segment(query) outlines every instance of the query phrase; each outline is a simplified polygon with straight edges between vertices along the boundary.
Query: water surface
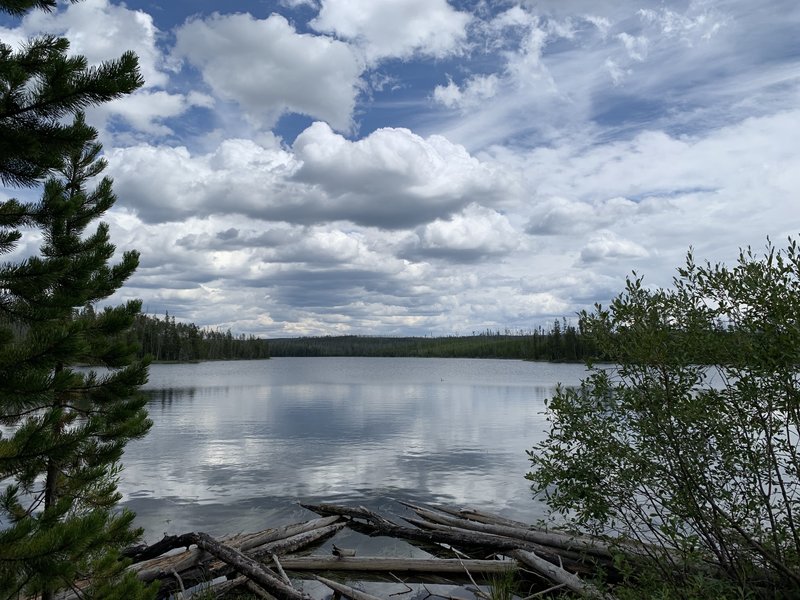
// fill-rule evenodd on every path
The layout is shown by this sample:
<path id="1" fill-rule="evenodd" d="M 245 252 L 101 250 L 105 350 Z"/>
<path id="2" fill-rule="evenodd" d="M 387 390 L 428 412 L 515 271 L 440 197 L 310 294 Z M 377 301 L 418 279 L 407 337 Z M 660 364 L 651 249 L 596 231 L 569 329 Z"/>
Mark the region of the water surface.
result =
<path id="1" fill-rule="evenodd" d="M 477 506 L 530 522 L 543 516 L 540 504 L 533 501 L 524 476 L 529 467 L 525 451 L 542 438 L 546 427 L 543 412 L 545 399 L 551 396 L 557 383 L 576 384 L 584 374 L 583 366 L 496 360 L 389 358 L 277 358 L 266 361 L 244 361 L 152 366 L 146 390 L 151 398 L 148 407 L 154 426 L 145 439 L 131 443 L 126 450 L 122 480 L 123 504 L 133 509 L 149 541 L 162 535 L 200 529 L 213 533 L 253 530 L 307 518 L 310 514 L 295 504 L 297 500 L 359 503 L 380 509 L 396 509 L 394 498 Z"/>

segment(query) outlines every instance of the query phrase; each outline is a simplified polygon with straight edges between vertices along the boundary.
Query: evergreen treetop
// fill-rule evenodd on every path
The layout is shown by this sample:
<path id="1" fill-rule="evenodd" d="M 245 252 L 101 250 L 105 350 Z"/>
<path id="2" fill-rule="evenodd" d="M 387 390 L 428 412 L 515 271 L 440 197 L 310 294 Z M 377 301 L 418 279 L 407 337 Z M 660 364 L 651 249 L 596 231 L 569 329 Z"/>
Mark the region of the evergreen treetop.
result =
<path id="1" fill-rule="evenodd" d="M 51 171 L 60 167 L 65 154 L 80 147 L 80 136 L 74 125 L 63 120 L 88 106 L 103 103 L 134 91 L 143 84 L 135 53 L 125 51 L 119 59 L 104 62 L 96 66 L 89 66 L 84 56 L 68 56 L 69 40 L 50 35 L 44 35 L 30 40 L 18 50 L 0 41 L 0 184 L 30 187 L 40 183 Z M 20 16 L 32 8 L 53 9 L 57 3 L 53 0 L 0 0 L 0 11 Z"/>
<path id="2" fill-rule="evenodd" d="M 33 9 L 40 9 L 48 12 L 54 9 L 57 5 L 57 0 L 5 0 L 0 3 L 0 10 L 16 16 L 21 16 Z M 68 0 L 74 4 L 81 0 Z"/>

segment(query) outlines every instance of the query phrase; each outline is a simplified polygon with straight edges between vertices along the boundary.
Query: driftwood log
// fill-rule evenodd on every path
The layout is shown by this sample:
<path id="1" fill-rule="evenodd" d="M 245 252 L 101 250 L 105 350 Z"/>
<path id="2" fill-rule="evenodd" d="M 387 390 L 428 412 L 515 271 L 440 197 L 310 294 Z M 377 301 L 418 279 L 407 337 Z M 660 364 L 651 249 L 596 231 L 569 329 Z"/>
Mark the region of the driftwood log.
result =
<path id="1" fill-rule="evenodd" d="M 162 581 L 161 590 L 170 591 L 175 589 L 174 584 L 169 579 L 169 574 L 175 571 L 183 574 L 184 580 L 190 584 L 232 574 L 236 570 L 230 564 L 205 552 L 197 546 L 176 554 L 171 554 L 132 565 L 131 569 L 137 572 L 137 577 L 146 582 L 158 579 Z M 330 523 L 331 519 L 319 519 L 315 521 L 276 530 L 267 530 L 256 535 L 263 535 L 269 542 L 256 546 L 252 545 L 252 538 L 245 538 L 243 545 L 238 538 L 221 540 L 227 545 L 255 559 L 261 559 L 266 556 L 294 552 L 319 542 L 335 533 L 344 527 L 343 523 Z M 183 536 L 171 536 L 169 549 L 172 550 L 192 544 Z M 283 539 L 273 539 L 280 534 L 291 534 Z M 312 525 L 317 526 L 296 534 L 295 531 L 308 528 Z"/>
<path id="2" fill-rule="evenodd" d="M 246 590 L 257 598 L 285 600 L 306 600 L 313 598 L 297 582 L 308 580 L 332 590 L 334 596 L 363 600 L 376 600 L 376 596 L 354 587 L 351 582 L 378 580 L 390 585 L 440 580 L 445 577 L 450 582 L 486 581 L 510 570 L 519 578 L 530 578 L 532 573 L 541 593 L 545 588 L 572 591 L 575 595 L 596 600 L 613 600 L 613 596 L 580 576 L 601 567 L 608 572 L 613 569 L 612 550 L 604 540 L 554 531 L 546 531 L 479 510 L 400 503 L 405 516 L 392 520 L 364 507 L 329 504 L 302 504 L 305 508 L 322 516 L 305 522 L 256 532 L 215 538 L 201 531 L 165 537 L 154 544 L 127 549 L 125 556 L 133 562 L 128 568 L 144 581 L 160 580 L 159 597 L 166 598 L 176 592 L 186 599 L 224 598 L 234 590 Z M 433 557 L 420 558 L 356 556 L 355 550 L 333 545 L 333 555 L 300 555 L 345 527 L 370 535 L 399 538 L 432 550 Z M 79 596 L 72 592 L 59 596 L 60 600 L 71 600 Z"/>
<path id="3" fill-rule="evenodd" d="M 542 532 L 533 532 L 528 528 L 472 523 L 468 530 L 461 519 L 451 519 L 435 509 L 406 504 L 436 527 L 428 531 L 403 527 L 363 507 L 346 507 L 338 505 L 322 504 L 302 506 L 319 514 L 337 515 L 361 520 L 374 529 L 375 534 L 445 543 L 455 546 L 461 545 L 484 546 L 514 557 L 536 573 L 549 581 L 587 598 L 610 600 L 614 597 L 605 593 L 564 568 L 564 562 L 558 553 L 559 549 L 567 551 L 574 556 L 573 548 L 599 555 L 606 559 L 610 567 L 611 554 L 600 541 L 588 537 L 576 538 L 572 536 Z M 406 519 L 420 525 L 425 524 L 416 520 Z M 436 524 L 446 520 L 448 525 Z"/>
<path id="4" fill-rule="evenodd" d="M 416 573 L 445 574 L 464 574 L 465 570 L 471 573 L 488 574 L 500 574 L 517 567 L 516 562 L 495 560 L 404 558 L 380 557 L 354 557 L 299 556 L 281 558 L 281 564 L 286 571 L 343 572 L 375 572 L 401 574 Z"/>
<path id="5" fill-rule="evenodd" d="M 522 527 L 496 523 L 484 523 L 447 515 L 437 510 L 408 503 L 402 503 L 416 512 L 419 516 L 428 521 L 462 529 L 512 538 L 556 549 L 596 555 L 606 559 L 612 559 L 613 555 L 608 544 L 599 540 L 585 536 L 575 536 L 567 534 L 532 529 L 527 526 Z"/>
<path id="6" fill-rule="evenodd" d="M 533 550 L 537 549 L 549 554 L 555 554 L 547 550 L 544 546 L 517 538 L 510 538 L 506 536 L 468 530 L 456 527 L 444 526 L 438 527 L 436 523 L 417 521 L 410 519 L 404 519 L 415 525 L 428 527 L 424 529 L 419 527 L 405 527 L 389 520 L 361 506 L 351 507 L 329 504 L 300 504 L 305 508 L 319 514 L 335 515 L 360 520 L 373 534 L 431 543 L 445 543 L 450 545 L 480 547 L 486 547 L 496 551 L 512 550 L 522 548 Z"/>
<path id="7" fill-rule="evenodd" d="M 300 592 L 276 577 L 274 573 L 257 561 L 249 557 L 232 547 L 216 540 L 207 534 L 201 532 L 197 533 L 192 532 L 178 536 L 183 545 L 194 544 L 213 555 L 253 582 L 260 586 L 280 600 L 310 600 L 310 596 Z"/>

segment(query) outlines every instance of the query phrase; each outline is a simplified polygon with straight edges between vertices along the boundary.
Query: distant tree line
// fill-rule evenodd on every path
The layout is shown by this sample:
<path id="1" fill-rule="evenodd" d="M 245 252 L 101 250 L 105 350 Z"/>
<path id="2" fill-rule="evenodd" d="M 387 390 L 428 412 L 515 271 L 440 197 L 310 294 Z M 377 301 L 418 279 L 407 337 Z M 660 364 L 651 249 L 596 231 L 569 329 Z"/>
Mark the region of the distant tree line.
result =
<path id="1" fill-rule="evenodd" d="M 139 314 L 130 332 L 131 340 L 139 345 L 141 356 L 149 355 L 156 361 L 184 361 L 262 359 L 271 357 L 336 357 L 349 356 L 372 357 L 422 357 L 516 359 L 559 362 L 581 362 L 596 355 L 594 347 L 578 328 L 564 319 L 554 321 L 547 330 L 541 326 L 533 330 L 515 331 L 486 330 L 462 336 L 424 337 L 386 337 L 357 335 L 262 339 L 251 335 L 235 335 L 231 332 L 199 327 L 195 324 L 178 322 L 175 317 L 168 314 L 163 317 Z"/>
<path id="2" fill-rule="evenodd" d="M 558 362 L 584 362 L 588 359 L 605 362 L 611 359 L 607 354 L 599 350 L 591 337 L 565 319 L 554 320 L 548 329 L 541 326 L 531 330 L 486 330 L 469 335 L 392 337 L 357 335 L 261 339 L 252 335 L 235 335 L 229 330 L 223 331 L 199 327 L 195 324 L 178 322 L 175 317 L 168 314 L 162 317 L 138 314 L 127 340 L 138 345 L 140 358 L 149 355 L 154 361 L 179 362 L 218 360 L 265 359 L 272 357 L 405 357 L 511 359 Z M 714 335 L 718 337 L 738 337 L 742 343 L 748 342 L 740 332 L 730 332 L 723 323 L 718 323 Z M 692 356 L 696 364 L 704 364 L 708 357 Z M 90 307 L 84 311 L 86 317 L 95 318 Z M 681 332 L 673 332 L 673 336 L 681 337 Z"/>
<path id="3" fill-rule="evenodd" d="M 129 334 L 138 345 L 140 354 L 150 356 L 156 361 L 181 361 L 260 359 L 269 358 L 270 353 L 268 341 L 250 335 L 233 335 L 230 330 L 224 332 L 212 329 L 202 328 L 193 323 L 181 323 L 167 313 L 163 318 L 140 314 L 136 318 Z"/>
<path id="4" fill-rule="evenodd" d="M 477 358 L 512 359 L 563 362 L 579 362 L 594 355 L 594 348 L 575 326 L 563 319 L 554 321 L 549 330 L 542 327 L 523 332 L 501 331 L 488 330 L 463 336 L 425 337 L 332 336 L 270 339 L 269 346 L 271 356 L 349 356 L 404 357 Z"/>

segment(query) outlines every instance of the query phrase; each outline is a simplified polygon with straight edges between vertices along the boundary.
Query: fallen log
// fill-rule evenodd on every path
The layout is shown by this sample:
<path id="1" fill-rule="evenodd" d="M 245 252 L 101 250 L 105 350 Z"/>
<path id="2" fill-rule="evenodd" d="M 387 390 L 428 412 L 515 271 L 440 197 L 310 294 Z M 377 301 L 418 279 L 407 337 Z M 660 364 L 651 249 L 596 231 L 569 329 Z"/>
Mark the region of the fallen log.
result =
<path id="1" fill-rule="evenodd" d="M 247 534 L 237 534 L 222 539 L 228 544 L 241 550 L 245 550 L 271 542 L 291 537 L 303 533 L 328 526 L 337 521 L 336 517 L 323 517 L 296 524 L 292 524 L 277 528 L 269 528 L 258 532 Z M 174 535 L 169 535 L 150 545 L 140 545 L 127 548 L 122 553 L 123 557 L 131 559 L 133 564 L 159 557 L 181 545 L 176 543 L 180 536 Z"/>
<path id="2" fill-rule="evenodd" d="M 577 576 L 539 557 L 535 554 L 531 552 L 523 550 L 515 550 L 510 553 L 511 556 L 537 573 L 555 583 L 592 600 L 615 600 L 613 596 L 602 592 L 595 586 L 582 580 Z"/>
<path id="3" fill-rule="evenodd" d="M 438 512 L 434 509 L 415 505 L 403 502 L 403 504 L 416 512 L 419 516 L 432 522 L 468 530 L 518 539 L 561 550 L 585 552 L 607 559 L 612 559 L 613 555 L 610 546 L 606 543 L 596 539 L 585 536 L 573 536 L 563 533 L 546 532 L 527 528 L 512 527 L 507 525 L 489 524 L 452 516 Z"/>
<path id="4" fill-rule="evenodd" d="M 375 534 L 427 542 L 445 543 L 450 545 L 487 546 L 497 550 L 511 550 L 526 546 L 526 542 L 522 540 L 478 532 L 462 530 L 454 528 L 426 530 L 402 526 L 386 519 L 364 507 L 351 507 L 329 504 L 300 504 L 305 508 L 319 514 L 329 514 L 364 520 Z"/>
<path id="5" fill-rule="evenodd" d="M 321 530 L 341 520 L 340 518 L 333 516 L 309 520 L 303 523 L 288 525 L 280 528 L 253 534 L 240 534 L 232 545 L 244 552 L 245 551 L 270 543 L 289 539 L 298 540 L 300 535 L 310 532 Z M 326 531 L 332 531 L 330 528 Z"/>
<path id="6" fill-rule="evenodd" d="M 461 559 L 394 558 L 390 557 L 341 557 L 315 556 L 290 556 L 281 558 L 281 564 L 286 571 L 328 571 L 406 573 L 451 574 L 463 573 L 465 569 L 472 573 L 489 574 L 499 574 L 518 567 L 516 561 Z"/>
<path id="7" fill-rule="evenodd" d="M 297 534 L 287 538 L 274 541 L 262 545 L 248 550 L 248 554 L 255 558 L 260 558 L 274 554 L 280 555 L 300 550 L 336 533 L 345 527 L 345 523 L 337 518 L 337 521 L 329 525 L 309 531 Z"/>
<path id="8" fill-rule="evenodd" d="M 555 531 L 546 531 L 517 522 L 503 519 L 487 513 L 477 512 L 481 520 L 476 522 L 471 519 L 455 517 L 454 513 L 473 514 L 473 510 L 458 511 L 454 509 L 443 510 L 439 507 L 413 504 L 401 501 L 400 503 L 410 508 L 423 518 L 433 523 L 442 524 L 452 527 L 518 538 L 538 545 L 540 549 L 532 548 L 540 556 L 552 562 L 553 549 L 557 549 L 557 555 L 564 559 L 572 560 L 577 570 L 584 570 L 577 566 L 585 562 L 586 555 L 590 555 L 595 563 L 606 567 L 613 568 L 615 554 L 625 553 L 626 557 L 633 560 L 652 556 L 653 551 L 665 555 L 680 563 L 685 559 L 678 553 L 666 548 L 653 546 L 629 540 L 612 542 L 598 537 L 587 535 L 578 535 Z M 411 519 L 405 519 L 418 526 L 423 526 L 421 522 Z M 518 523 L 522 527 L 503 524 L 505 522 Z"/>
<path id="9" fill-rule="evenodd" d="M 237 534 L 217 540 L 206 534 L 198 532 L 166 537 L 155 544 L 137 549 L 128 555 L 138 560 L 159 551 L 186 550 L 143 560 L 131 567 L 141 579 L 161 579 L 160 597 L 166 597 L 170 592 L 224 576 L 237 579 L 215 583 L 194 594 L 197 598 L 221 597 L 236 587 L 246 586 L 256 597 L 283 600 L 307 600 L 311 597 L 296 589 L 285 571 L 300 579 L 316 579 L 340 595 L 359 600 L 376 600 L 374 596 L 347 585 L 319 577 L 319 572 L 342 572 L 359 581 L 392 579 L 422 582 L 447 578 L 451 582 L 479 576 L 484 579 L 513 569 L 521 574 L 531 571 L 547 581 L 593 600 L 614 600 L 611 596 L 579 577 L 576 572 L 592 572 L 598 565 L 609 566 L 601 555 L 589 551 L 567 534 L 549 532 L 509 524 L 514 522 L 479 512 L 480 521 L 463 517 L 474 512 L 407 504 L 419 518 L 405 517 L 410 526 L 399 524 L 362 506 L 350 507 L 332 504 L 302 504 L 305 508 L 326 516 L 303 523 L 247 534 Z M 472 558 L 355 557 L 352 550 L 333 546 L 337 556 L 296 556 L 288 555 L 342 529 L 346 524 L 374 536 L 386 536 L 429 544 L 450 556 L 460 547 L 482 557 L 497 554 L 507 556 L 513 560 L 484 560 Z M 274 563 L 278 573 L 259 561 Z M 582 542 L 594 542 L 594 538 L 584 538 Z"/>
<path id="10" fill-rule="evenodd" d="M 397 523 L 393 522 L 370 510 L 363 506 L 350 507 L 341 505 L 325 503 L 317 504 L 298 503 L 302 507 L 321 515 L 340 516 L 352 519 L 361 519 L 370 524 L 386 529 L 390 529 L 393 527 L 403 527 Z"/>
<path id="11" fill-rule="evenodd" d="M 428 530 L 414 529 L 398 525 L 363 507 L 352 508 L 343 506 L 326 504 L 308 505 L 303 506 L 319 514 L 334 514 L 364 521 L 378 534 L 427 541 L 434 541 L 457 546 L 462 544 L 492 548 L 514 558 L 548 580 L 584 596 L 594 599 L 611 600 L 612 596 L 604 594 L 593 585 L 585 582 L 564 567 L 585 572 L 592 572 L 595 565 L 587 565 L 584 557 L 574 551 L 544 546 L 529 540 L 473 530 L 466 530 L 450 525 L 434 524 L 435 528 Z M 408 519 L 413 525 L 424 525 L 417 520 Z M 569 555 L 574 560 L 565 560 L 565 555 Z"/>
<path id="12" fill-rule="evenodd" d="M 246 588 L 250 594 L 261 600 L 276 600 L 274 596 L 266 592 L 260 587 L 254 584 L 246 576 L 240 576 L 232 580 L 223 581 L 206 586 L 193 592 L 188 598 L 188 600 L 210 600 L 211 597 L 217 600 L 222 600 L 226 598 L 230 598 L 230 593 L 240 589 Z M 182 600 L 183 596 L 178 596 L 178 600 Z"/>
<path id="13" fill-rule="evenodd" d="M 267 530 L 238 539 L 234 538 L 224 538 L 223 542 L 242 551 L 250 553 L 256 558 L 267 553 L 277 553 L 292 552 L 309 545 L 340 530 L 345 525 L 337 518 L 329 517 L 274 530 Z M 201 550 L 193 548 L 180 553 L 166 555 L 133 564 L 129 568 L 137 573 L 137 577 L 143 581 L 152 581 L 173 570 L 180 572 L 197 565 L 209 557 Z M 183 547 L 179 536 L 168 536 L 157 543 L 163 553 Z M 257 542 L 261 542 L 260 546 L 252 546 Z M 228 543 L 229 539 L 234 539 L 234 543 Z M 288 537 L 282 537 L 287 534 L 292 534 Z"/>
<path id="14" fill-rule="evenodd" d="M 532 552 L 555 565 L 564 566 L 577 572 L 594 573 L 595 565 L 586 564 L 585 558 L 578 554 L 570 555 L 564 550 L 558 550 L 520 539 L 474 531 L 470 531 L 446 525 L 437 525 L 432 529 L 409 528 L 398 525 L 363 507 L 348 507 L 339 505 L 325 504 L 310 505 L 302 504 L 306 508 L 320 514 L 333 514 L 361 519 L 367 523 L 372 530 L 371 534 L 419 541 L 443 543 L 451 546 L 488 548 L 495 553 L 507 553 L 513 550 L 523 549 Z M 408 519 L 413 524 L 421 526 L 428 524 Z"/>
<path id="15" fill-rule="evenodd" d="M 594 569 L 586 569 L 586 555 L 578 552 L 561 549 L 556 549 L 531 542 L 512 538 L 505 538 L 509 541 L 509 546 L 500 549 L 487 543 L 480 546 L 483 550 L 490 549 L 493 553 L 504 552 L 510 549 L 525 549 L 537 552 L 538 555 L 555 564 L 566 564 L 576 571 L 588 572 Z M 460 528 L 434 523 L 428 521 L 411 518 L 405 519 L 411 524 L 423 529 L 433 530 L 445 533 L 454 533 L 463 532 Z M 478 531 L 474 533 L 481 535 Z"/>
<path id="16" fill-rule="evenodd" d="M 274 596 L 266 592 L 261 588 L 257 585 L 251 581 L 247 581 L 245 585 L 251 594 L 255 596 L 261 600 L 277 600 Z"/>
<path id="17" fill-rule="evenodd" d="M 310 596 L 302 593 L 282 581 L 262 565 L 237 550 L 218 541 L 203 532 L 192 532 L 178 536 L 180 543 L 187 546 L 193 544 L 213 555 L 230 566 L 235 570 L 263 588 L 280 600 L 310 600 Z"/>
<path id="18" fill-rule="evenodd" d="M 447 536 L 471 535 L 476 540 L 484 540 L 479 544 L 473 544 L 472 548 L 478 548 L 482 550 L 484 555 L 488 552 L 492 554 L 500 554 L 515 549 L 524 549 L 535 552 L 540 556 L 556 564 L 566 564 L 575 570 L 588 572 L 594 569 L 587 568 L 586 556 L 580 553 L 561 549 L 557 549 L 518 539 L 466 530 L 456 527 L 434 523 L 409 517 L 407 522 L 420 528 L 439 532 Z M 470 547 L 454 543 L 449 543 L 450 546 L 460 546 L 466 550 Z M 467 550 L 466 554 L 472 555 L 475 553 Z"/>
<path id="19" fill-rule="evenodd" d="M 137 577 L 147 581 L 162 579 L 160 594 L 166 594 L 176 589 L 169 578 L 170 566 L 179 561 L 182 566 L 180 570 L 184 579 L 192 584 L 223 576 L 228 576 L 235 571 L 230 565 L 223 561 L 214 559 L 197 548 L 192 548 L 182 553 L 163 557 L 133 566 L 138 570 Z M 254 560 L 260 560 L 273 554 L 279 555 L 303 549 L 335 533 L 345 526 L 338 517 L 332 524 L 296 534 L 286 539 L 279 539 L 254 548 L 248 549 L 245 553 Z M 192 572 L 185 572 L 189 568 L 193 568 Z"/>
<path id="20" fill-rule="evenodd" d="M 613 558 L 615 553 L 624 552 L 629 557 L 652 557 L 652 553 L 665 554 L 678 561 L 683 558 L 680 554 L 662 546 L 650 545 L 640 541 L 626 540 L 611 540 L 586 534 L 577 534 L 543 529 L 518 521 L 512 520 L 480 510 L 469 508 L 465 509 L 444 505 L 431 506 L 423 504 L 415 504 L 399 501 L 403 505 L 415 510 L 418 508 L 434 512 L 442 512 L 448 515 L 488 525 L 497 525 L 510 527 L 526 533 L 522 537 L 530 540 L 538 538 L 541 545 L 567 549 L 566 546 L 559 545 L 561 540 L 568 545 L 570 540 L 574 540 L 579 547 L 596 548 L 589 552 L 595 556 Z M 555 536 L 551 544 L 546 536 Z M 482 530 L 478 528 L 471 528 L 475 530 Z"/>
<path id="21" fill-rule="evenodd" d="M 168 578 L 173 571 L 181 573 L 199 564 L 206 555 L 200 548 L 192 548 L 180 553 L 158 557 L 132 565 L 128 568 L 135 572 L 138 579 L 144 582 L 149 582 L 159 579 Z M 168 550 L 175 549 L 174 547 Z"/>
<path id="22" fill-rule="evenodd" d="M 524 529 L 528 529 L 532 528 L 530 524 L 505 518 L 497 515 L 476 509 L 470 508 L 461 509 L 446 505 L 437 505 L 435 509 L 453 516 L 471 520 L 488 524 L 502 525 Z M 411 507 L 412 505 L 402 501 L 401 504 Z"/>

